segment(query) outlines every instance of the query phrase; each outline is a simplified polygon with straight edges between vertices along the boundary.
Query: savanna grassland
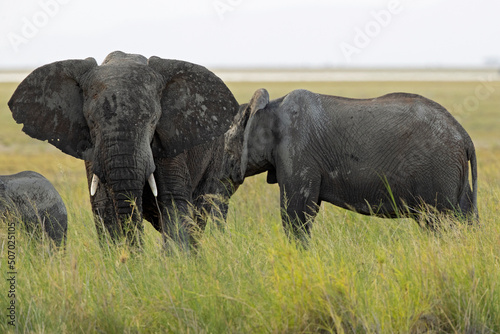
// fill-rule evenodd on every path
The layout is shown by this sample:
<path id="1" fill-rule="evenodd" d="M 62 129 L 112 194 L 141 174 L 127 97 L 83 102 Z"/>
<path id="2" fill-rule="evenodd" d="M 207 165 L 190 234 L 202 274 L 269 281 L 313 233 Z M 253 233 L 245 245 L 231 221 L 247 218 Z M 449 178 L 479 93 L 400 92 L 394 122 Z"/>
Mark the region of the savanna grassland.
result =
<path id="1" fill-rule="evenodd" d="M 472 227 L 459 224 L 439 232 L 429 232 L 408 219 L 390 220 L 362 216 L 324 203 L 314 225 L 309 247 L 305 250 L 288 241 L 281 227 L 278 187 L 265 183 L 265 174 L 249 178 L 231 200 L 225 233 L 208 227 L 200 239 L 198 252 L 189 255 L 174 251 L 167 255 L 162 249 L 160 236 L 146 221 L 144 250 L 132 253 L 123 245 L 100 247 L 91 214 L 83 162 L 65 155 L 50 145 L 26 136 L 12 118 L 6 104 L 17 84 L 0 84 L 0 174 L 9 174 L 25 170 L 34 170 L 46 176 L 60 192 L 69 210 L 67 249 L 58 252 L 51 249 L 48 242 L 36 243 L 18 226 L 16 230 L 16 328 L 8 325 L 7 229 L 4 222 L 0 228 L 0 332 L 73 333 L 317 333 L 500 333 L 500 223 L 498 216 L 500 189 L 500 82 L 359 82 L 303 83 L 228 83 L 240 103 L 247 102 L 257 87 L 266 87 L 274 99 L 296 88 L 306 88 L 316 92 L 353 97 L 373 97 L 398 90 L 421 94 L 442 104 L 458 118 L 476 144 L 479 169 L 479 209 L 482 225 Z"/>

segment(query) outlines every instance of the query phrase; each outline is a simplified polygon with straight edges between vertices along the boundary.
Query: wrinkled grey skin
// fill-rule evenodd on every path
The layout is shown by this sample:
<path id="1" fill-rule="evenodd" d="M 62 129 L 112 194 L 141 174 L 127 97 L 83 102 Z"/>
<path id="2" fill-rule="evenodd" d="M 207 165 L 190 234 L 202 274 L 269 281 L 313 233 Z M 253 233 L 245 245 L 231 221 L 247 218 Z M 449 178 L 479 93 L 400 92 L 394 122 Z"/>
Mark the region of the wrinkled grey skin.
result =
<path id="1" fill-rule="evenodd" d="M 15 121 L 24 124 L 23 131 L 35 138 L 48 141 L 66 153 L 85 161 L 89 187 L 94 174 L 99 178 L 96 194 L 90 198 L 99 234 L 103 234 L 102 226 L 115 238 L 124 235 L 134 243 L 143 228 L 142 221 L 143 217 L 150 221 L 156 229 L 183 245 L 187 244 L 190 234 L 190 220 L 179 217 L 188 214 L 188 209 L 208 167 L 204 154 L 211 156 L 210 151 L 200 152 L 189 150 L 200 145 L 206 145 L 205 149 L 210 150 L 210 143 L 227 130 L 239 107 L 232 94 L 222 81 L 204 67 L 186 62 L 155 57 L 148 58 L 116 51 L 107 56 L 102 65 L 98 66 L 94 59 L 60 61 L 38 68 L 21 83 L 9 102 Z M 159 213 L 156 199 L 146 181 L 153 172 L 158 192 Z"/>
<path id="2" fill-rule="evenodd" d="M 395 93 L 372 99 L 353 99 L 317 94 L 304 90 L 296 90 L 281 98 L 270 101 L 266 89 L 256 91 L 249 104 L 242 105 L 233 125 L 226 134 L 225 159 L 226 173 L 236 185 L 241 184 L 245 177 L 268 171 L 267 182 L 279 184 L 282 208 L 292 220 L 292 233 L 300 236 L 302 228 L 309 234 L 311 221 L 305 218 L 315 216 L 322 201 L 363 214 L 387 217 L 409 216 L 418 219 L 418 210 L 424 205 L 434 206 L 440 212 L 457 211 L 470 220 L 477 220 L 477 172 L 475 150 L 470 137 L 460 124 L 439 104 L 418 95 Z M 472 179 L 472 190 L 469 184 L 469 160 L 471 165 Z M 395 198 L 392 202 L 387 184 Z"/>
<path id="3" fill-rule="evenodd" d="M 59 246 L 65 241 L 67 229 L 67 213 L 65 205 L 62 199 L 57 191 L 47 179 L 38 173 L 30 171 L 26 171 L 11 175 L 0 175 L 0 217 L 5 216 L 7 212 L 17 216 L 18 215 L 26 225 L 28 232 L 37 234 L 43 229 L 50 238 Z"/>

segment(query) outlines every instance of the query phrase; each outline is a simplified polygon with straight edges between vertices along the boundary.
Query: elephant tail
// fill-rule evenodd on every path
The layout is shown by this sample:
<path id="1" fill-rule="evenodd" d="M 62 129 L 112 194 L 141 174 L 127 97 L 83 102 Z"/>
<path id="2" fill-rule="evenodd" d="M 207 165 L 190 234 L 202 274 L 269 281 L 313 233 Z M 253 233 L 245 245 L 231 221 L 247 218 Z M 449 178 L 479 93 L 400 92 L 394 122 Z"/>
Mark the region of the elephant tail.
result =
<path id="1" fill-rule="evenodd" d="M 477 164 L 475 148 L 473 143 L 471 139 L 469 137 L 469 143 L 467 151 L 468 157 L 468 161 L 469 159 L 471 167 L 472 187 L 472 202 L 475 219 L 477 222 L 479 219 L 477 201 L 477 190 L 478 186 L 477 179 Z"/>

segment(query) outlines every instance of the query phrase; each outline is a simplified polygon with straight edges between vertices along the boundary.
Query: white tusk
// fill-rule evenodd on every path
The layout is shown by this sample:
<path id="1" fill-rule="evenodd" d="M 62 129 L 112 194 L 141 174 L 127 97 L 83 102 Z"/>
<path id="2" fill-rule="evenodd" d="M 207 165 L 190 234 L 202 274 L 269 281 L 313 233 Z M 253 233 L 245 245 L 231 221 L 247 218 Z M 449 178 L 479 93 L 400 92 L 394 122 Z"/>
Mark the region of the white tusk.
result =
<path id="1" fill-rule="evenodd" d="M 158 193 L 158 192 L 155 180 L 153 173 L 149 176 L 148 181 L 148 182 L 150 186 L 154 196 L 157 197 Z"/>
<path id="2" fill-rule="evenodd" d="M 91 182 L 90 195 L 93 196 L 94 196 L 97 190 L 99 179 L 97 176 L 98 175 L 93 174 L 92 180 Z"/>

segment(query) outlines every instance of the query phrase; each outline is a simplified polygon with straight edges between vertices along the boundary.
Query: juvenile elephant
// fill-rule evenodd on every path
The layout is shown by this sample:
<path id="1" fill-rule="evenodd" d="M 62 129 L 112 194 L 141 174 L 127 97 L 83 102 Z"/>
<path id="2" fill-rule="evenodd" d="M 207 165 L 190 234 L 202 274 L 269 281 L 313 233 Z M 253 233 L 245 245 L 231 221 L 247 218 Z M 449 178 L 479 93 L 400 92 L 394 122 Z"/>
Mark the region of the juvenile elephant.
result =
<path id="1" fill-rule="evenodd" d="M 92 208 L 96 216 L 96 226 L 101 236 L 103 225 L 113 238 L 124 235 L 133 243 L 141 233 L 143 216 L 158 230 L 185 246 L 190 235 L 189 220 L 177 217 L 188 215 L 188 207 L 203 186 L 203 177 L 209 167 L 211 142 L 228 129 L 239 105 L 230 91 L 220 79 L 204 67 L 186 62 L 155 57 L 149 58 L 117 51 L 108 55 L 100 67 L 93 58 L 60 61 L 43 66 L 32 72 L 18 87 L 9 102 L 14 120 L 24 124 L 23 131 L 35 138 L 48 141 L 65 153 L 85 161 Z M 204 150 L 196 148 L 198 144 L 204 146 Z"/>
<path id="2" fill-rule="evenodd" d="M 26 171 L 11 175 L 0 175 L 0 217 L 9 212 L 14 215 L 18 215 L 26 225 L 28 231 L 38 233 L 38 229 L 43 229 L 47 234 L 59 247 L 65 240 L 67 229 L 67 213 L 65 205 L 62 199 L 57 191 L 47 179 L 38 173 L 30 171 Z"/>
<path id="3" fill-rule="evenodd" d="M 464 128 L 440 105 L 421 96 L 402 93 L 395 93 L 372 99 L 354 99 L 317 94 L 304 90 L 296 90 L 283 97 L 270 101 L 267 90 L 262 89 L 255 92 L 249 104 L 242 105 L 233 125 L 226 134 L 224 166 L 228 167 L 231 181 L 237 185 L 241 184 L 246 177 L 267 171 L 267 183 L 278 183 L 280 188 L 281 207 L 292 221 L 293 234 L 299 235 L 302 228 L 309 234 L 310 224 L 306 217 L 315 216 L 322 201 L 363 214 L 386 217 L 409 216 L 417 219 L 422 205 L 431 205 L 441 212 L 452 212 L 459 213 L 471 220 L 477 219 L 477 171 L 474 145 Z M 471 165 L 472 189 L 469 184 L 469 160 Z M 282 216 L 286 228 L 286 218 Z"/>

